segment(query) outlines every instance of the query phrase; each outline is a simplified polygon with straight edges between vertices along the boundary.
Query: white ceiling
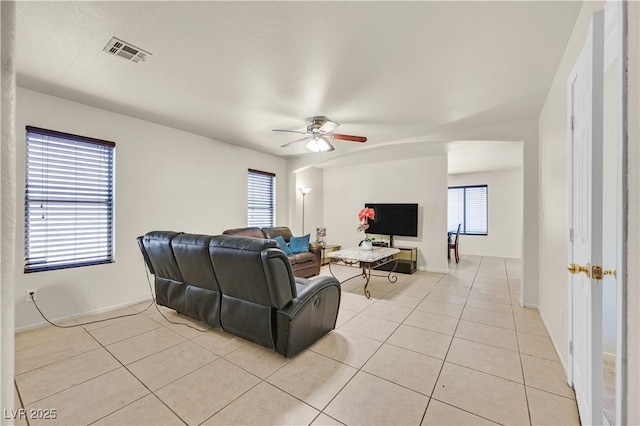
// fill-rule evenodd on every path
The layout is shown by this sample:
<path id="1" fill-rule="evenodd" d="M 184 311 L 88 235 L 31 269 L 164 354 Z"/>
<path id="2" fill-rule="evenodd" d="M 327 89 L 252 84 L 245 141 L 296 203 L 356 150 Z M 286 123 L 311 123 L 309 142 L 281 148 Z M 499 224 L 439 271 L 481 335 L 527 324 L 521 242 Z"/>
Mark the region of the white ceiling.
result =
<path id="1" fill-rule="evenodd" d="M 336 151 L 323 154 L 323 161 L 339 158 L 356 149 L 383 147 L 399 153 L 394 143 L 444 130 L 456 130 L 538 116 L 581 5 L 575 1 L 491 2 L 47 2 L 18 2 L 16 61 L 18 80 L 20 86 L 276 155 L 285 156 L 312 155 L 301 144 L 284 150 L 279 146 L 296 138 L 295 134 L 271 132 L 273 128 L 304 130 L 306 118 L 322 114 L 342 124 L 336 132 L 368 136 L 366 146 L 335 140 Z M 101 51 L 113 35 L 152 53 L 147 62 L 136 64 Z"/>

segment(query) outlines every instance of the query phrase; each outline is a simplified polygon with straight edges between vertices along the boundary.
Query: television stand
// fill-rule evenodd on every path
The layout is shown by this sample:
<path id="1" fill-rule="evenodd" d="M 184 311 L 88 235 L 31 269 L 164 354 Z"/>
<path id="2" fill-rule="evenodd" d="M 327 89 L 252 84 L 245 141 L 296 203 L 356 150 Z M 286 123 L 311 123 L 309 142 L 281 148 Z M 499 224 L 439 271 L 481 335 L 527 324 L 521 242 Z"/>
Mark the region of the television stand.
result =
<path id="1" fill-rule="evenodd" d="M 389 235 L 389 242 L 383 241 L 373 241 L 372 245 L 378 247 L 394 247 L 393 242 L 393 236 L 391 235 Z"/>
<path id="2" fill-rule="evenodd" d="M 395 265 L 395 269 L 393 271 L 397 273 L 410 274 L 414 274 L 417 270 L 417 247 L 392 247 L 401 250 L 397 255 L 397 265 Z M 392 266 L 387 264 L 388 265 L 381 265 L 375 268 L 379 270 L 390 271 Z"/>

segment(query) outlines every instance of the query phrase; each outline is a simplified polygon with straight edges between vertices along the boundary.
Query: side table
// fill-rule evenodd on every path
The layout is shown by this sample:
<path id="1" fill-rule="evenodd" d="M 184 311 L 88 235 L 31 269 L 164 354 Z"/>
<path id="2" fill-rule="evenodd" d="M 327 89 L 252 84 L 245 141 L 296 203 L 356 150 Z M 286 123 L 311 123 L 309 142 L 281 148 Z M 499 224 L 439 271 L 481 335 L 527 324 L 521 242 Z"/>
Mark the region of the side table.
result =
<path id="1" fill-rule="evenodd" d="M 322 249 L 321 265 L 323 266 L 328 264 L 330 263 L 330 259 L 326 257 L 326 254 L 331 252 L 340 250 L 342 246 L 338 245 L 332 245 L 326 244 Z"/>

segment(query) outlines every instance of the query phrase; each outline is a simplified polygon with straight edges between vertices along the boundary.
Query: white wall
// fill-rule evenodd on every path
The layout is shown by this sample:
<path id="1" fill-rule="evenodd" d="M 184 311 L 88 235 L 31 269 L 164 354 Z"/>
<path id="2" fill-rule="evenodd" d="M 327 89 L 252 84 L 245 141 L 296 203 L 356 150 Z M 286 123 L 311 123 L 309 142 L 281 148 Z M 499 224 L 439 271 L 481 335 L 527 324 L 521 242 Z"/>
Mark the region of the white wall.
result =
<path id="1" fill-rule="evenodd" d="M 566 270 L 568 258 L 567 147 L 567 101 L 566 90 L 567 78 L 584 44 L 592 13 L 603 8 L 603 1 L 584 2 L 563 57 L 539 117 L 539 126 L 540 206 L 539 271 L 539 309 L 562 361 L 565 366 L 568 359 L 568 333 L 566 316 L 568 304 L 568 279 Z"/>
<path id="2" fill-rule="evenodd" d="M 447 218 L 447 156 L 436 156 L 409 160 L 390 161 L 383 163 L 359 165 L 326 169 L 324 175 L 324 220 L 327 231 L 327 243 L 338 244 L 344 248 L 356 246 L 365 235 L 356 231 L 358 224 L 357 214 L 366 202 L 379 203 L 419 203 L 419 213 L 418 238 L 394 237 L 394 244 L 400 246 L 418 246 L 418 267 L 430 271 L 447 272 L 446 244 Z"/>
<path id="3" fill-rule="evenodd" d="M 464 254 L 516 258 L 520 258 L 522 241 L 522 170 L 518 169 L 489 172 L 448 175 L 448 186 L 483 185 L 488 185 L 488 236 L 461 235 L 459 242 L 459 251 Z"/>
<path id="4" fill-rule="evenodd" d="M 15 55 L 15 22 L 16 2 L 1 2 L 0 7 L 0 61 L 1 65 L 0 78 L 0 109 L 1 113 L 0 124 L 1 143 L 0 148 L 0 171 L 2 178 L 0 182 L 0 336 L 0 409 L 7 410 L 17 406 L 14 400 L 15 390 L 14 383 L 15 361 L 15 324 L 14 306 L 15 236 L 16 205 L 15 154 L 16 147 L 15 130 L 15 105 L 16 75 L 14 59 Z M 0 424 L 5 425 L 14 424 L 11 416 L 3 415 L 0 419 Z"/>
<path id="5" fill-rule="evenodd" d="M 522 215 L 523 223 L 521 257 L 522 261 L 522 283 L 521 304 L 531 307 L 538 306 L 539 260 L 539 205 L 538 122 L 537 118 L 528 118 L 518 121 L 513 121 L 477 127 L 469 127 L 461 130 L 437 132 L 429 135 L 422 136 L 419 141 L 407 143 L 440 143 L 447 140 L 452 141 L 493 141 L 522 142 Z M 370 157 L 380 157 L 380 155 L 367 156 L 365 151 L 369 148 L 364 147 L 364 151 L 335 157 L 336 153 L 325 156 L 303 156 L 289 160 L 289 170 L 300 170 L 306 167 L 312 166 L 329 168 L 333 159 L 340 161 L 342 167 L 346 163 L 356 165 L 366 163 L 366 159 Z M 404 152 L 404 144 L 400 143 L 389 144 L 389 150 L 383 154 L 391 162 Z M 371 151 L 377 151 L 377 146 L 371 146 Z M 385 167 L 379 164 L 380 170 Z"/>
<path id="6" fill-rule="evenodd" d="M 16 272 L 15 300 L 16 306 L 16 328 L 20 329 L 42 323 L 42 319 L 32 304 L 25 302 L 25 290 L 38 289 L 38 302 L 49 318 L 58 319 L 125 304 L 149 297 L 144 266 L 135 238 L 151 230 L 171 230 L 207 234 L 218 234 L 228 228 L 246 226 L 247 169 L 252 168 L 274 172 L 277 176 L 277 217 L 280 224 L 288 224 L 288 180 L 285 160 L 192 134 L 20 88 L 17 94 L 17 125 L 18 133 L 17 168 L 17 199 L 24 199 L 24 141 L 24 127 L 29 125 L 112 141 L 116 143 L 115 236 L 115 263 L 88 267 L 24 274 L 21 269 Z M 16 265 L 23 265 L 24 241 L 24 205 L 18 202 L 17 211 Z"/>

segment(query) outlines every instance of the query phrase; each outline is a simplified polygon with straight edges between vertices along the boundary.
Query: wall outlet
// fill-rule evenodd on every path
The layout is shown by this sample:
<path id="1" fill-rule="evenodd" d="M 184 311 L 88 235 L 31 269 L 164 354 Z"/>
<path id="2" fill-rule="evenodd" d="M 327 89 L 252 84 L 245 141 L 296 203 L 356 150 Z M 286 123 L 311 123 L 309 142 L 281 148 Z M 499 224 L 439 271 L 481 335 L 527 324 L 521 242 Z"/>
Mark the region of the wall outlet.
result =
<path id="1" fill-rule="evenodd" d="M 37 293 L 38 293 L 37 289 L 30 289 L 32 290 L 28 290 L 25 292 L 26 300 L 27 302 L 31 302 L 35 300 L 37 300 Z"/>

